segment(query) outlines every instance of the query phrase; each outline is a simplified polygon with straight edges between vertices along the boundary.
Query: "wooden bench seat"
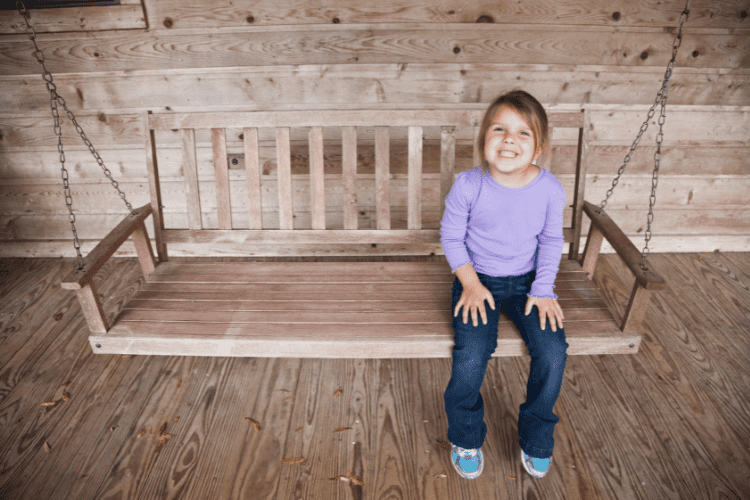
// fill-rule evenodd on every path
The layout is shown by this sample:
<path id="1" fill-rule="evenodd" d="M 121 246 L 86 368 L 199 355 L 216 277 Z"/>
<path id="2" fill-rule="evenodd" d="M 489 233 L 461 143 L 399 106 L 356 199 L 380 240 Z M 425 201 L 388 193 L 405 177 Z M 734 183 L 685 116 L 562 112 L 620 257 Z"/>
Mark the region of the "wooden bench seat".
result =
<path id="1" fill-rule="evenodd" d="M 439 199 L 442 207 L 456 177 L 456 140 L 474 144 L 473 165 L 479 164 L 476 138 L 484 110 L 397 110 L 299 111 L 142 114 L 151 202 L 130 214 L 85 257 L 82 269 L 73 270 L 61 286 L 76 291 L 91 332 L 90 341 L 95 353 L 224 356 L 395 358 L 404 357 L 451 357 L 453 344 L 450 292 L 454 277 L 447 262 L 178 262 L 169 260 L 167 245 L 202 246 L 246 256 L 271 256 L 280 251 L 299 257 L 322 255 L 441 255 L 440 229 L 424 222 L 422 202 L 428 200 L 434 217 Z M 572 217 L 561 233 L 570 246 L 559 267 L 555 291 L 565 315 L 564 323 L 570 354 L 637 353 L 640 343 L 639 328 L 652 291 L 665 288 L 665 282 L 651 269 L 642 269 L 638 250 L 606 214 L 584 200 L 589 128 L 585 110 L 549 113 L 550 130 L 568 129 L 564 138 L 578 137 L 574 186 L 567 185 Z M 146 282 L 110 326 L 91 278 L 128 237 L 132 236 Z M 187 228 L 165 228 L 157 159 L 156 134 L 180 133 Z M 635 284 L 622 321 L 613 317 L 592 279 L 601 244 L 605 237 L 634 274 Z M 196 129 L 206 143 L 209 129 L 213 158 L 213 177 L 202 174 L 215 198 L 216 227 L 206 228 L 202 207 Z M 408 128 L 408 168 L 404 193 L 404 174 L 394 174 L 389 165 L 390 128 Z M 529 353 L 515 325 L 505 315 L 500 315 L 497 356 L 517 356 Z M 300 138 L 299 128 L 308 129 L 309 173 L 292 178 L 290 137 Z M 423 144 L 427 127 L 439 130 L 440 174 L 423 172 Z M 227 132 L 230 127 L 233 149 L 241 139 L 246 163 L 242 188 L 228 172 Z M 328 174 L 325 167 L 324 142 L 340 134 L 341 174 Z M 262 173 L 260 138 L 275 138 L 276 172 L 272 179 Z M 374 146 L 374 174 L 358 174 L 358 130 L 364 143 Z M 242 230 L 233 226 L 232 211 L 243 204 L 231 197 L 244 190 L 248 218 Z M 578 255 L 584 211 L 592 222 L 581 261 Z M 150 215 L 153 221 L 156 257 L 143 221 Z M 278 226 L 267 228 L 266 210 L 278 213 Z M 298 201 L 303 207 L 307 221 L 295 220 Z M 405 221 L 393 210 L 391 205 L 407 209 Z M 360 227 L 365 205 L 373 217 Z M 330 226 L 330 214 L 342 217 Z M 309 202 L 299 199 L 308 190 Z M 328 211 L 329 201 L 336 200 L 336 206 Z"/>
<path id="2" fill-rule="evenodd" d="M 447 262 L 344 262 L 204 263 L 164 262 L 128 303 L 108 332 L 90 336 L 92 348 L 101 353 L 231 356 L 393 358 L 448 357 L 452 356 L 453 334 L 451 311 L 451 287 L 454 277 Z M 621 332 L 595 284 L 587 278 L 579 263 L 565 258 L 561 262 L 555 289 L 566 318 L 565 322 L 570 354 L 630 353 L 638 350 L 640 336 Z M 497 356 L 524 356 L 528 351 L 515 325 L 502 313 L 499 324 Z"/>

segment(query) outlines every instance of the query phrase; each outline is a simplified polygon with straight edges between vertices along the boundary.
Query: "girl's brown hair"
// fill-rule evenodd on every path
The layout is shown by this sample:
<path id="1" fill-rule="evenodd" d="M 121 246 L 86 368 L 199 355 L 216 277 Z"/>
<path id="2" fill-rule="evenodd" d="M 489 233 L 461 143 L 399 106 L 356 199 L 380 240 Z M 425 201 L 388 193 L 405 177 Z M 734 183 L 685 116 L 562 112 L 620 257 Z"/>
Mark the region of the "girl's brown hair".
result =
<path id="1" fill-rule="evenodd" d="M 520 90 L 515 90 L 500 96 L 491 103 L 484 116 L 479 132 L 477 144 L 478 150 L 482 158 L 482 170 L 486 172 L 487 162 L 484 154 L 487 132 L 501 108 L 508 107 L 519 113 L 530 126 L 533 134 L 535 149 L 535 153 L 543 153 L 549 145 L 548 130 L 548 121 L 546 113 L 541 103 L 527 92 Z"/>

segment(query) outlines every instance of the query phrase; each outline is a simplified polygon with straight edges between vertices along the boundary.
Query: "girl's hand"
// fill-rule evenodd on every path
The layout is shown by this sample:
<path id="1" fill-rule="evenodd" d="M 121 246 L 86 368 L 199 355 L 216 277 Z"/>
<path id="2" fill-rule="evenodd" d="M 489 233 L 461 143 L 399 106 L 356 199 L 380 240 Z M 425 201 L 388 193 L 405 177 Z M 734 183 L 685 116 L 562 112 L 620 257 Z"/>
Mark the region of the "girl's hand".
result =
<path id="1" fill-rule="evenodd" d="M 525 315 L 529 315 L 534 305 L 536 304 L 539 312 L 541 329 L 545 331 L 545 327 L 547 316 L 549 316 L 549 321 L 553 332 L 557 332 L 557 324 L 560 328 L 564 328 L 562 321 L 564 317 L 562 310 L 556 299 L 546 298 L 541 298 L 529 296 L 526 304 Z"/>
<path id="2" fill-rule="evenodd" d="M 463 323 L 467 324 L 469 312 L 471 312 L 473 326 L 477 328 L 478 324 L 477 312 L 478 310 L 484 325 L 487 325 L 487 317 L 484 302 L 486 300 L 492 309 L 495 310 L 495 305 L 494 300 L 490 291 L 480 283 L 477 283 L 464 288 L 461 296 L 454 311 L 454 317 L 458 316 L 459 311 L 463 306 Z"/>

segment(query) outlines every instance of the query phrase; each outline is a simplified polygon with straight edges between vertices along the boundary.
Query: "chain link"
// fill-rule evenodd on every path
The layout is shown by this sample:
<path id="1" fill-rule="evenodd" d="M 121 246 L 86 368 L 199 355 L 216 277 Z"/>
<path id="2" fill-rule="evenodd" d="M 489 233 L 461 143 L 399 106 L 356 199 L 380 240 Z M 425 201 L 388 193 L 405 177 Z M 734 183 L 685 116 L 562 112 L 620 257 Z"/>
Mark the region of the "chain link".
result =
<path id="1" fill-rule="evenodd" d="M 64 189 L 65 202 L 68 209 L 75 247 L 77 252 L 78 270 L 83 269 L 83 259 L 80 249 L 80 244 L 75 226 L 75 217 L 72 207 L 72 195 L 68 180 L 68 172 L 65 166 L 65 158 L 62 141 L 62 134 L 57 104 L 61 104 L 68 118 L 73 124 L 101 168 L 119 194 L 132 215 L 135 215 L 135 211 L 127 200 L 126 195 L 122 192 L 93 145 L 89 140 L 62 98 L 58 93 L 51 74 L 44 65 L 45 59 L 43 53 L 36 43 L 36 32 L 29 22 L 29 13 L 21 0 L 16 0 L 16 6 L 20 14 L 24 18 L 26 25 L 26 33 L 34 44 L 36 50 L 32 54 L 42 66 L 43 72 L 42 77 L 50 94 L 50 102 L 54 123 L 54 130 L 58 140 L 58 150 L 60 155 L 61 173 Z"/>
<path id="2" fill-rule="evenodd" d="M 679 30 L 672 47 L 672 55 L 667 67 L 662 85 L 657 95 L 654 103 L 649 110 L 647 117 L 640 129 L 637 136 L 624 160 L 612 185 L 597 211 L 600 215 L 612 193 L 639 143 L 641 137 L 648 127 L 649 121 L 654 117 L 656 105 L 660 104 L 660 115 L 658 119 L 659 129 L 656 139 L 657 148 L 654 157 L 654 168 L 652 182 L 652 186 L 645 238 L 646 245 L 642 252 L 642 261 L 640 265 L 641 269 L 648 270 L 648 266 L 646 258 L 649 252 L 648 243 L 651 238 L 651 224 L 653 220 L 653 207 L 655 203 L 658 180 L 658 173 L 661 157 L 661 147 L 663 139 L 663 127 L 666 117 L 665 113 L 670 79 L 678 50 L 682 41 L 683 27 L 688 18 L 690 0 L 688 0 L 679 20 Z"/>

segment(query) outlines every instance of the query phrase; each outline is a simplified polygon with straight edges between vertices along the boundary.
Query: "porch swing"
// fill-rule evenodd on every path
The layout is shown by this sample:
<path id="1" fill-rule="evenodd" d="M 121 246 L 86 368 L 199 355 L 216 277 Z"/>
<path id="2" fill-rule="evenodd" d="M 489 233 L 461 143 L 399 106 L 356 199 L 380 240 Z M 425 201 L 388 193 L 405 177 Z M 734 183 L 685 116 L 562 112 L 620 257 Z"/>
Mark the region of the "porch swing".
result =
<path id="1" fill-rule="evenodd" d="M 76 292 L 91 333 L 89 340 L 94 353 L 272 357 L 379 358 L 451 357 L 453 340 L 450 288 L 453 278 L 450 267 L 441 262 L 234 262 L 194 263 L 169 261 L 166 243 L 231 245 L 251 252 L 254 246 L 321 245 L 348 245 L 357 249 L 386 246 L 398 254 L 435 255 L 441 248 L 439 230 L 421 228 L 423 126 L 441 127 L 440 197 L 444 200 L 453 183 L 457 127 L 476 128 L 481 119 L 481 111 L 364 110 L 184 113 L 142 112 L 151 202 L 134 210 L 55 88 L 34 35 L 30 34 L 50 95 L 61 162 L 64 188 L 78 264 L 60 285 Z M 641 340 L 639 329 L 653 290 L 663 290 L 667 285 L 647 262 L 669 82 L 688 12 L 686 5 L 662 86 L 610 189 L 599 207 L 584 200 L 588 130 L 584 127 L 586 111 L 548 113 L 551 128 L 578 128 L 578 148 L 572 226 L 562 231 L 571 248 L 567 259 L 561 259 L 555 285 L 564 312 L 568 354 L 636 354 Z M 80 251 L 59 126 L 58 101 L 131 213 L 84 258 Z M 605 211 L 605 206 L 659 103 L 661 108 L 645 249 L 641 254 Z M 155 131 L 179 130 L 181 134 L 189 229 L 165 229 L 156 153 Z M 109 325 L 92 278 L 127 238 L 132 237 L 146 282 Z M 293 230 L 290 146 L 290 127 L 309 128 L 312 230 Z M 636 278 L 623 318 L 603 300 L 603 291 L 592 282 L 596 261 L 605 237 Z M 323 154 L 323 127 L 341 127 L 344 230 L 326 229 Z M 357 127 L 374 128 L 376 229 L 358 229 L 356 194 Z M 390 191 L 399 179 L 388 178 L 389 127 L 408 127 L 408 229 L 391 230 Z M 226 128 L 241 128 L 245 154 L 250 230 L 232 230 L 226 146 Z M 263 229 L 258 129 L 275 128 L 278 169 L 279 229 Z M 196 156 L 196 129 L 210 129 L 214 160 L 218 229 L 203 229 Z M 514 323 L 501 315 L 498 331 L 498 346 L 493 356 L 527 355 L 527 349 Z M 577 260 L 583 212 L 592 220 L 582 260 Z M 144 222 L 150 214 L 153 218 L 157 255 L 153 252 Z M 16 2 L 29 30 L 33 31 L 22 2 Z"/>

